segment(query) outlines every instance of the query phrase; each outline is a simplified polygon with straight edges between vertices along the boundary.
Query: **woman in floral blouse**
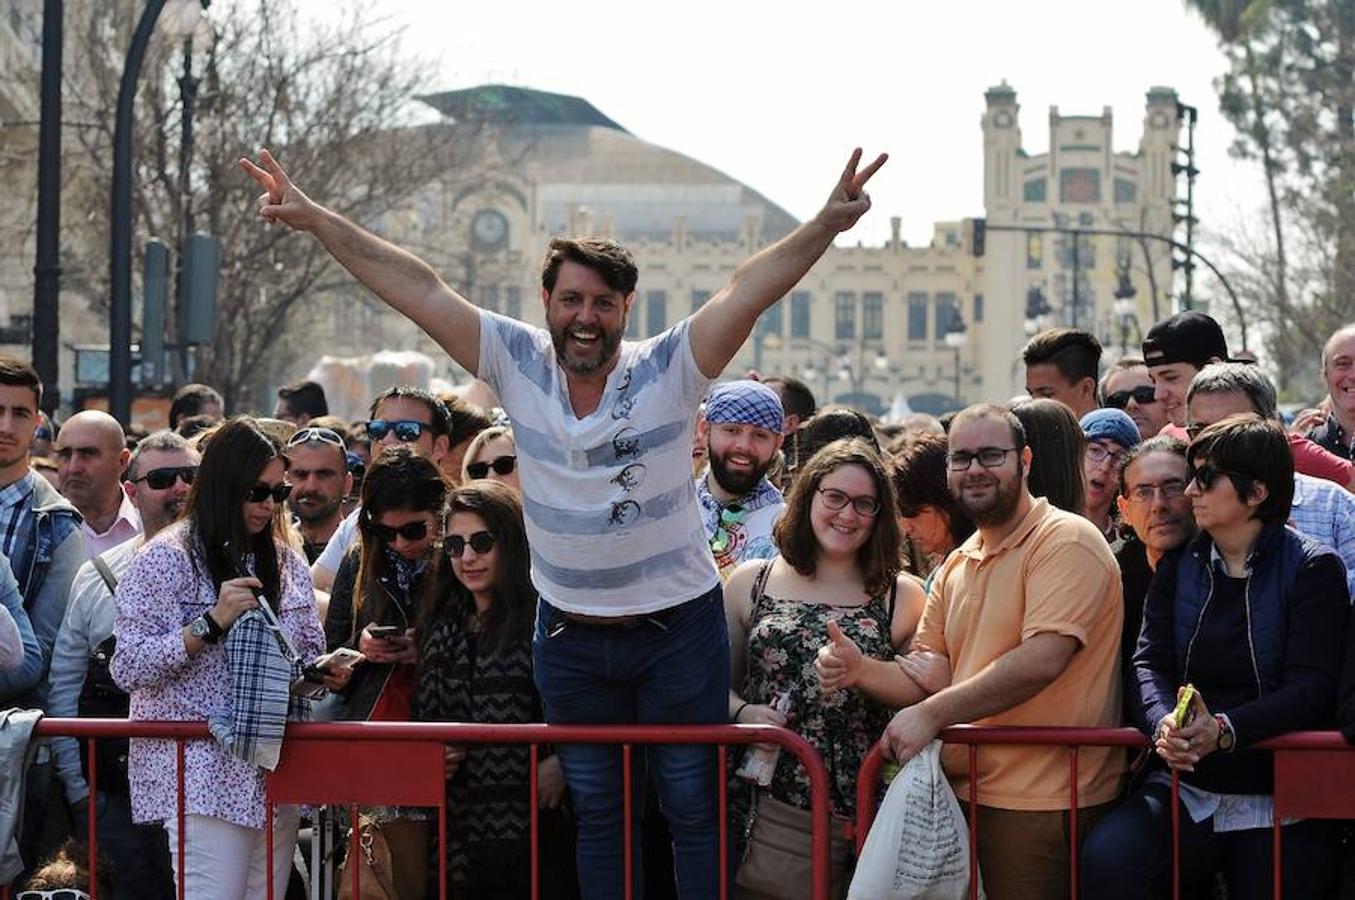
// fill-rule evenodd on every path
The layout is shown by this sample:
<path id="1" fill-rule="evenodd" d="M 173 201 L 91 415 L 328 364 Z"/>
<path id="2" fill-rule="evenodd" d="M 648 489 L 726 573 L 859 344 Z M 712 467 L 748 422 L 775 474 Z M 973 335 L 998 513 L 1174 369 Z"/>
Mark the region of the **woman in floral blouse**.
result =
<path id="1" fill-rule="evenodd" d="M 286 543 L 279 512 L 290 490 L 281 445 L 261 431 L 252 419 L 236 418 L 222 425 L 207 441 L 182 521 L 164 529 L 139 552 L 116 590 L 115 653 L 110 666 L 114 678 L 130 695 L 130 719 L 208 721 L 232 715 L 232 682 L 224 645 L 226 634 L 245 612 L 267 601 L 302 661 L 311 661 L 325 649 L 306 561 Z M 253 900 L 266 894 L 264 769 L 230 753 L 218 740 L 192 740 L 185 745 L 184 796 L 186 861 L 178 859 L 176 749 L 173 740 L 132 739 L 128 774 L 135 822 L 163 822 L 168 832 L 176 873 L 185 879 L 186 896 L 199 900 Z M 285 891 L 296 837 L 297 809 L 283 806 L 275 814 L 273 883 L 277 897 Z M 345 676 L 333 676 L 328 683 L 337 688 Z"/>
<path id="2" fill-rule="evenodd" d="M 773 532 L 782 556 L 774 560 L 747 562 L 735 570 L 725 589 L 731 649 L 730 721 L 786 726 L 808 739 L 828 765 L 833 814 L 848 819 L 854 816 L 855 782 L 860 765 L 892 712 L 858 691 L 820 694 L 814 663 L 819 648 L 829 641 L 830 622 L 858 643 L 864 653 L 886 660 L 903 651 L 918 623 L 925 597 L 918 581 L 901 571 L 900 544 L 893 490 L 880 454 L 864 441 L 853 437 L 828 444 L 805 464 L 788 493 L 786 510 Z M 755 814 L 767 815 L 776 803 L 802 810 L 810 809 L 809 780 L 794 755 L 782 753 L 768 789 L 756 799 Z M 782 696 L 789 699 L 785 714 L 774 708 Z M 846 882 L 834 885 L 835 895 L 845 893 Z"/>

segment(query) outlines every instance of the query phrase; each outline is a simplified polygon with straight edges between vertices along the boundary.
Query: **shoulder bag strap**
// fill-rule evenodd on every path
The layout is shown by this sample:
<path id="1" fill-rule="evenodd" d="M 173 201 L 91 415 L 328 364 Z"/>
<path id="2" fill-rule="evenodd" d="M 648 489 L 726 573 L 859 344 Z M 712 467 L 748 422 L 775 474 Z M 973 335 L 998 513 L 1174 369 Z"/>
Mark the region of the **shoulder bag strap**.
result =
<path id="1" fill-rule="evenodd" d="M 101 556 L 96 556 L 90 559 L 95 569 L 105 583 L 111 593 L 115 594 L 118 580 L 110 568 Z"/>
<path id="2" fill-rule="evenodd" d="M 761 567 L 755 580 L 750 596 L 752 604 L 755 605 L 763 598 L 766 584 L 774 560 L 766 560 Z"/>

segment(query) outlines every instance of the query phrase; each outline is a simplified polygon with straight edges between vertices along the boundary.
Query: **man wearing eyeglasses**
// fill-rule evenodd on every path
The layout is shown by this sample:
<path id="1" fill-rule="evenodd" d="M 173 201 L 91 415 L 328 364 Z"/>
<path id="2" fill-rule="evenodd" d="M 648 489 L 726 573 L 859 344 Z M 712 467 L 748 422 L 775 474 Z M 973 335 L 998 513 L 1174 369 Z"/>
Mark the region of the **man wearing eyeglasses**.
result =
<path id="1" fill-rule="evenodd" d="M 697 494 L 710 546 L 722 579 L 744 560 L 770 558 L 778 554 L 772 539 L 772 528 L 785 507 L 782 493 L 765 478 L 782 444 L 783 411 L 780 399 L 772 389 L 755 381 L 732 381 L 715 386 L 707 401 L 704 418 L 698 423 L 698 435 L 707 448 L 708 470 L 697 479 Z"/>
<path id="2" fill-rule="evenodd" d="M 888 753 L 902 763 L 924 749 L 944 727 L 959 724 L 1083 727 L 1114 727 L 1121 721 L 1119 653 L 1122 617 L 1120 574 L 1106 541 L 1088 521 L 1031 496 L 1025 481 L 1032 459 L 1021 422 L 1004 407 L 980 403 L 957 414 L 948 433 L 948 483 L 952 494 L 977 525 L 977 532 L 952 552 L 936 573 L 909 656 L 893 661 L 866 659 L 850 641 L 834 641 L 819 651 L 818 672 L 825 691 L 853 687 L 901 710 L 890 722 L 881 740 Z M 985 747 L 978 757 L 977 818 L 979 866 L 990 898 L 1042 900 L 1068 896 L 1069 847 L 1069 765 L 1063 747 Z M 1084 835 L 1115 804 L 1125 756 L 1116 748 L 1085 748 L 1078 754 L 1078 835 Z M 963 746 L 943 751 L 943 764 L 960 799 L 970 795 L 968 753 Z"/>
<path id="3" fill-rule="evenodd" d="M 144 533 L 85 563 L 77 572 L 61 626 L 57 634 L 49 675 L 50 689 L 49 713 L 54 716 L 126 717 L 126 696 L 110 678 L 107 665 L 113 654 L 114 587 L 144 543 L 182 515 L 200 458 L 182 437 L 168 430 L 146 436 L 131 454 L 126 473 L 125 492 L 139 514 Z M 132 823 L 126 771 L 127 742 L 101 741 L 97 752 L 98 795 L 95 800 L 100 851 L 109 855 L 119 874 L 116 898 L 169 898 L 174 895 L 165 830 L 157 826 L 139 826 Z M 79 838 L 87 837 L 90 792 L 78 742 L 72 738 L 57 738 L 53 740 L 56 766 Z"/>
<path id="4" fill-rule="evenodd" d="M 86 410 L 74 415 L 64 423 L 57 435 L 55 445 L 60 490 L 83 516 L 82 529 L 87 555 L 91 558 L 134 537 L 142 531 L 140 517 L 123 488 L 123 474 L 129 459 L 122 427 L 111 415 L 97 410 Z"/>
<path id="5" fill-rule="evenodd" d="M 1217 363 L 1205 367 L 1193 379 L 1187 393 L 1188 421 L 1187 431 L 1193 437 L 1206 427 L 1236 413 L 1254 413 L 1272 421 L 1279 421 L 1276 390 L 1269 378 L 1254 365 L 1239 363 Z M 1336 551 L 1345 563 L 1349 587 L 1355 594 L 1355 497 L 1348 491 L 1326 480 L 1309 476 L 1297 471 L 1297 457 L 1289 524 L 1313 540 Z M 1292 452 L 1295 436 L 1289 435 Z"/>
<path id="6" fill-rule="evenodd" d="M 341 510 L 344 498 L 352 491 L 353 477 L 348 471 L 346 446 L 342 437 L 332 429 L 307 426 L 299 430 L 288 440 L 285 451 L 289 462 L 288 479 L 294 488 L 288 502 L 302 535 L 304 551 L 310 564 L 314 564 L 343 520 Z"/>
<path id="7" fill-rule="evenodd" d="M 1103 406 L 1125 411 L 1135 423 L 1142 438 L 1146 440 L 1158 434 L 1169 421 L 1164 406 L 1156 397 L 1156 391 L 1146 365 L 1141 358 L 1125 357 L 1118 360 L 1103 377 L 1100 386 Z"/>
<path id="8" fill-rule="evenodd" d="M 382 392 L 372 402 L 366 427 L 373 461 L 388 447 L 408 445 L 440 464 L 450 449 L 450 415 L 445 405 L 429 390 L 409 385 L 398 385 Z M 311 569 L 313 584 L 318 591 L 330 591 L 342 560 L 356 537 L 361 509 L 357 508 L 342 520 L 318 557 L 313 561 Z"/>

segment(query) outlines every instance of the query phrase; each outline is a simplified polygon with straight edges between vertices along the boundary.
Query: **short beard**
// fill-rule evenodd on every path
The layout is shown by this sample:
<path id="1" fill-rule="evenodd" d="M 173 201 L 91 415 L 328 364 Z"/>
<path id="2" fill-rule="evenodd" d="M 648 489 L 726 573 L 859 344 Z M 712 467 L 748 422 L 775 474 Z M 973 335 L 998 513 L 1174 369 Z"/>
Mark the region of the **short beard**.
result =
<path id="1" fill-rule="evenodd" d="M 1020 503 L 1024 481 L 1023 477 L 1023 466 L 1018 461 L 1016 476 L 1008 483 L 998 479 L 997 489 L 991 502 L 982 507 L 975 507 L 966 502 L 962 493 L 956 496 L 956 500 L 977 526 L 995 526 L 1008 522 Z"/>
<path id="2" fill-rule="evenodd" d="M 770 459 L 756 467 L 748 473 L 735 473 L 730 471 L 723 456 L 713 453 L 707 446 L 707 454 L 712 474 L 718 484 L 728 493 L 741 497 L 752 492 L 764 477 L 771 464 Z"/>
<path id="3" fill-rule="evenodd" d="M 550 333 L 557 359 L 560 365 L 574 375 L 591 375 L 603 369 L 614 357 L 620 344 L 626 325 L 624 318 L 619 328 L 614 332 L 602 331 L 601 350 L 596 360 L 588 361 L 572 359 L 568 356 L 566 349 L 567 333 L 568 329 L 551 329 Z"/>
<path id="4" fill-rule="evenodd" d="M 317 508 L 313 508 L 309 514 L 304 514 L 299 506 L 292 506 L 292 511 L 300 521 L 307 524 L 322 521 L 335 515 L 341 509 L 343 498 L 339 497 Z"/>

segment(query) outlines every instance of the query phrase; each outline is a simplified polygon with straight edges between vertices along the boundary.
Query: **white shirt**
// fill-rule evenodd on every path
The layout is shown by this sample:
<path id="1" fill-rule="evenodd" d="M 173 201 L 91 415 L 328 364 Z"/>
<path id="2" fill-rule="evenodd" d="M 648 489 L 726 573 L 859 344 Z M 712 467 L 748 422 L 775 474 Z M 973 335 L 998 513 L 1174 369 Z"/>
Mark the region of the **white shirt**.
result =
<path id="1" fill-rule="evenodd" d="M 313 566 L 328 571 L 331 575 L 336 574 L 344 557 L 356 538 L 361 508 L 358 507 L 342 520 Z"/>
<path id="2" fill-rule="evenodd" d="M 701 596 L 719 583 L 699 511 L 691 470 L 692 433 L 699 405 L 711 382 L 700 370 L 691 351 L 688 321 L 643 342 L 621 342 L 619 362 L 608 376 L 602 400 L 590 415 L 577 419 L 548 331 L 482 310 L 479 376 L 495 391 L 512 422 L 518 457 L 534 584 L 545 599 L 562 610 L 583 614 L 617 617 L 659 611 Z"/>

